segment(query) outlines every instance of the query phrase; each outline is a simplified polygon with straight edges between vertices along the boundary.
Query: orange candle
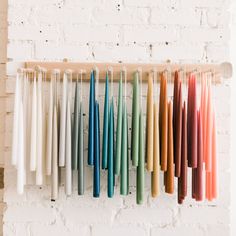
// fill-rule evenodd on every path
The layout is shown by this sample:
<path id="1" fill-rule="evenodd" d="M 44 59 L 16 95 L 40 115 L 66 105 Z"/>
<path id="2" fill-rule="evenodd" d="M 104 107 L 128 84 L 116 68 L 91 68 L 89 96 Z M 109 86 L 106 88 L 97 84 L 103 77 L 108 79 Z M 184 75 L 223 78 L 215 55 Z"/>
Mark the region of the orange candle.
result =
<path id="1" fill-rule="evenodd" d="M 147 100 L 147 104 L 146 123 L 146 153 L 147 167 L 147 171 L 152 172 L 153 170 L 153 137 L 154 129 L 153 125 L 154 121 L 154 114 L 153 97 L 153 81 L 151 73 L 149 74 L 148 83 Z"/>
<path id="2" fill-rule="evenodd" d="M 212 136 L 212 197 L 213 199 L 217 198 L 217 165 L 216 152 L 216 129 L 215 118 L 215 114 L 214 112 L 212 113 L 213 119 Z"/>

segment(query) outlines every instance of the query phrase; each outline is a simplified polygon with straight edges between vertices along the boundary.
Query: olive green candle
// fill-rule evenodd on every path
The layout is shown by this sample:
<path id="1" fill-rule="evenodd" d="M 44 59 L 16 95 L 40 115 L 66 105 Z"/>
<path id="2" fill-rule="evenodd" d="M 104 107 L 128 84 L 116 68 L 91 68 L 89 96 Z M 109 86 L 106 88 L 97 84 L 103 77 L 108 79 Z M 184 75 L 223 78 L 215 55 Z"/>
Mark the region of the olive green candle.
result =
<path id="1" fill-rule="evenodd" d="M 132 136 L 131 143 L 132 141 L 131 150 L 132 165 L 137 167 L 138 165 L 138 160 L 139 154 L 138 156 L 139 148 L 139 119 L 140 105 L 139 88 L 139 84 L 138 73 L 137 71 L 134 75 L 133 86 L 133 90 L 132 109 Z"/>
<path id="2" fill-rule="evenodd" d="M 121 156 L 121 151 L 122 133 L 122 112 L 123 100 L 122 81 L 122 77 L 119 82 L 119 88 L 118 105 L 117 122 L 116 140 L 116 149 L 115 174 L 118 175 L 120 174 Z"/>

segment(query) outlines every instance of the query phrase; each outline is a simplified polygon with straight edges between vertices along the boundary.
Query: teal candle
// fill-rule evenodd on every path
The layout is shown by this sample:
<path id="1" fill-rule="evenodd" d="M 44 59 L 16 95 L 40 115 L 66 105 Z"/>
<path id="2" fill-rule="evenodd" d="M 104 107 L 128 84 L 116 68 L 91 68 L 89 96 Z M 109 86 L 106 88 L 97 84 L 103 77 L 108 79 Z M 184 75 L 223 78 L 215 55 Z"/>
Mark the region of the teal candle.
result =
<path id="1" fill-rule="evenodd" d="M 120 194 L 123 195 L 128 195 L 129 187 L 129 168 L 128 149 L 128 126 L 127 111 L 125 102 L 123 106 L 122 125 L 122 136 L 121 155 L 121 161 L 120 180 Z"/>
<path id="2" fill-rule="evenodd" d="M 113 170 L 114 150 L 114 111 L 113 96 L 110 104 L 109 121 L 109 132 L 108 139 L 109 137 L 108 154 L 108 196 L 109 198 L 113 197 L 114 193 L 114 174 Z"/>
<path id="3" fill-rule="evenodd" d="M 118 175 L 120 174 L 121 158 L 121 151 L 122 133 L 122 109 L 123 104 L 122 79 L 120 79 L 119 83 L 119 87 L 118 104 L 117 122 L 116 139 L 116 155 L 115 170 L 115 174 Z"/>
<path id="4" fill-rule="evenodd" d="M 132 109 L 132 138 L 131 143 L 132 141 L 131 151 L 132 165 L 137 167 L 138 165 L 138 160 L 139 154 L 138 156 L 139 148 L 139 116 L 140 108 L 139 101 L 140 103 L 139 90 L 139 84 L 138 73 L 137 71 L 134 75 L 133 86 L 133 90 Z"/>
<path id="5" fill-rule="evenodd" d="M 94 145 L 95 143 L 94 150 L 94 175 L 93 192 L 93 196 L 95 197 L 99 197 L 100 195 L 100 132 L 99 109 L 99 105 L 97 101 L 95 103 L 95 124 L 94 135 L 95 133 L 94 140 Z"/>
<path id="6" fill-rule="evenodd" d="M 79 123 L 79 146 L 78 150 L 79 152 L 78 169 L 78 193 L 79 195 L 83 195 L 84 193 L 84 152 L 83 141 L 84 143 L 83 136 L 83 105 L 81 100 L 80 105 Z"/>
<path id="7" fill-rule="evenodd" d="M 78 86 L 78 82 L 76 82 L 75 94 L 74 103 L 74 115 L 73 130 L 72 147 L 72 168 L 73 170 L 77 170 L 78 164 L 78 159 L 79 151 L 78 147 L 79 141 L 79 102 L 80 98 L 79 97 Z"/>
<path id="8" fill-rule="evenodd" d="M 145 173 L 145 157 L 144 136 L 144 127 L 143 114 L 141 109 L 139 119 L 139 161 L 137 169 L 137 183 L 136 200 L 137 204 L 141 204 L 143 203 L 144 195 L 144 191 Z"/>
<path id="9" fill-rule="evenodd" d="M 94 75 L 94 71 L 91 72 L 90 83 L 90 92 L 89 109 L 89 119 L 88 136 L 88 165 L 93 165 L 94 163 L 94 154 L 95 156 L 94 149 L 94 124 L 95 116 L 94 118 L 95 112 L 95 86 Z"/>
<path id="10" fill-rule="evenodd" d="M 107 169 L 108 150 L 108 131 L 109 107 L 109 83 L 108 72 L 106 75 L 105 90 L 104 107 L 104 112 L 103 129 L 103 140 L 102 157 L 102 169 Z"/>

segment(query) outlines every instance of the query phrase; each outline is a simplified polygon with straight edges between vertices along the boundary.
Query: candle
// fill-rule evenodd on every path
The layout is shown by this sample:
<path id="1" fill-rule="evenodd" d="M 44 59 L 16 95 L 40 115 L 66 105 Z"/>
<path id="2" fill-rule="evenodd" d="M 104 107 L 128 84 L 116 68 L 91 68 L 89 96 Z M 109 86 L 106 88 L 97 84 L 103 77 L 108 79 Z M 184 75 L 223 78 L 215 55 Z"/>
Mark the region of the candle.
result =
<path id="1" fill-rule="evenodd" d="M 183 105 L 182 112 L 182 131 L 181 150 L 181 173 L 179 178 L 178 179 L 178 203 L 181 205 L 184 199 L 187 194 L 187 119 L 186 108 L 186 104 L 185 100 Z"/>
<path id="2" fill-rule="evenodd" d="M 168 132 L 168 112 L 167 93 L 167 81 L 163 74 L 161 74 L 161 79 L 160 98 L 160 122 L 159 120 L 160 126 L 159 125 L 160 135 L 160 144 L 161 150 L 160 148 L 161 158 L 161 170 L 163 171 L 167 171 L 167 144 L 168 136 L 167 138 Z"/>
<path id="3" fill-rule="evenodd" d="M 79 127 L 79 152 L 78 169 L 78 193 L 79 195 L 83 195 L 84 193 L 84 163 L 83 142 L 84 142 L 83 139 L 83 105 L 81 100 L 80 104 Z"/>
<path id="4" fill-rule="evenodd" d="M 172 194 L 174 191 L 174 166 L 173 147 L 173 115 L 172 106 L 172 102 L 169 102 L 168 105 L 168 141 L 167 160 L 167 172 L 165 172 L 166 176 L 165 192 Z"/>
<path id="5" fill-rule="evenodd" d="M 94 163 L 94 155 L 95 157 L 94 148 L 94 138 L 95 114 L 95 94 L 94 73 L 92 70 L 90 80 L 90 91 L 89 108 L 89 119 L 88 136 L 88 165 L 93 165 Z"/>
<path id="6" fill-rule="evenodd" d="M 59 166 L 61 167 L 65 166 L 65 147 L 66 129 L 66 114 L 67 96 L 67 76 L 65 72 L 63 77 L 62 92 L 62 96 L 61 107 L 60 124 L 60 128 L 59 153 Z"/>
<path id="7" fill-rule="evenodd" d="M 158 106 L 156 102 L 154 105 L 154 137 L 153 143 L 154 147 L 153 154 L 153 171 L 151 174 L 151 189 L 152 197 L 156 197 L 159 195 L 160 191 L 159 175 L 160 169 L 160 157 L 159 138 L 159 127 L 158 110 Z"/>
<path id="8" fill-rule="evenodd" d="M 139 82 L 138 73 L 137 71 L 134 75 L 133 84 L 133 90 L 132 109 L 132 137 L 131 141 L 132 141 L 131 151 L 132 165 L 137 167 L 138 166 L 138 162 L 139 136 L 139 116 L 140 108 L 139 103 L 140 99 L 139 92 Z"/>
<path id="9" fill-rule="evenodd" d="M 208 93 L 207 110 L 206 127 L 206 138 L 205 143 L 206 141 L 205 149 L 205 153 L 206 157 L 205 162 L 205 168 L 207 172 L 211 172 L 212 168 L 212 110 L 211 93 L 211 85 L 209 82 L 208 89 Z"/>
<path id="10" fill-rule="evenodd" d="M 178 90 L 178 94 L 177 107 L 174 108 L 176 109 L 175 112 L 176 112 L 175 117 L 175 131 L 174 136 L 175 134 L 174 143 L 174 149 L 175 167 L 175 175 L 176 177 L 180 177 L 181 169 L 181 145 L 182 127 L 182 86 L 181 81 L 179 81 Z"/>
<path id="11" fill-rule="evenodd" d="M 216 148 L 216 129 L 215 118 L 215 114 L 216 113 L 212 112 L 213 119 L 212 134 L 212 197 L 213 199 L 217 198 L 217 164 L 216 153 L 217 155 Z"/>
<path id="12" fill-rule="evenodd" d="M 116 147 L 115 170 L 115 174 L 118 175 L 120 174 L 121 159 L 121 155 L 122 137 L 122 121 L 123 97 L 123 92 L 122 77 L 119 82 L 119 87 L 118 104 L 117 122 L 116 139 Z"/>
<path id="13" fill-rule="evenodd" d="M 52 148 L 52 169 L 51 188 L 51 198 L 52 200 L 56 200 L 58 197 L 58 134 L 57 113 L 57 107 L 58 106 L 54 105 L 53 114 L 53 130 L 52 143 L 53 141 Z"/>
<path id="14" fill-rule="evenodd" d="M 16 82 L 15 93 L 14 106 L 14 110 L 13 127 L 13 135 L 12 152 L 12 165 L 17 165 L 18 147 L 19 139 L 18 141 L 19 123 L 19 116 L 20 98 L 21 83 L 19 74 L 17 72 Z M 35 108 L 36 110 L 36 105 Z"/>
<path id="15" fill-rule="evenodd" d="M 17 156 L 18 154 L 17 167 L 17 193 L 19 194 L 23 194 L 24 190 L 25 176 L 25 171 L 24 152 L 24 141 L 25 143 L 24 136 L 24 122 L 23 103 L 21 99 L 21 92 L 19 92 L 20 97 L 19 106 L 19 114 L 18 119 L 19 117 L 18 136 L 18 151 Z"/>
<path id="16" fill-rule="evenodd" d="M 129 172 L 129 168 L 128 149 L 128 124 L 127 113 L 126 104 L 125 101 L 123 105 L 122 124 L 122 141 L 121 160 L 121 167 L 120 186 L 120 194 L 123 195 L 128 195 L 129 187 L 129 176 L 128 178 Z"/>
<path id="17" fill-rule="evenodd" d="M 71 156 L 72 158 L 71 151 L 71 120 L 70 103 L 70 98 L 68 98 L 67 106 L 66 123 L 66 146 L 65 150 L 66 154 L 65 167 L 65 174 L 66 178 L 65 185 L 65 192 L 67 196 L 71 195 L 72 193 L 72 171 L 71 166 L 72 168 L 71 161 Z"/>
<path id="18" fill-rule="evenodd" d="M 80 109 L 79 111 L 80 100 L 78 88 L 78 80 L 76 83 L 75 93 L 74 102 L 74 115 L 73 128 L 72 151 L 72 168 L 73 170 L 77 170 L 78 169 L 78 165 L 79 147 L 79 115 Z"/>
<path id="19" fill-rule="evenodd" d="M 174 78 L 174 87 L 173 104 L 173 128 L 174 134 L 173 132 L 174 136 L 174 145 L 175 147 L 175 142 L 176 124 L 177 111 L 179 107 L 178 106 L 179 89 L 180 80 L 179 79 L 179 75 L 177 71 L 175 71 Z M 174 157 L 174 162 L 175 160 L 175 155 Z"/>
<path id="20" fill-rule="evenodd" d="M 153 100 L 153 81 L 152 76 L 153 75 L 149 74 L 148 83 L 147 100 L 147 104 L 146 123 L 146 151 L 147 169 L 150 172 L 154 171 L 153 170 L 153 141 L 154 125 L 153 127 L 154 118 L 153 109 L 154 111 Z"/>
<path id="21" fill-rule="evenodd" d="M 109 141 L 108 150 L 108 196 L 109 198 L 113 197 L 114 193 L 114 175 L 113 171 L 114 169 L 113 165 L 114 155 L 114 134 L 114 110 L 113 97 L 112 97 L 110 106 L 109 119 L 109 126 L 108 143 Z"/>
<path id="22" fill-rule="evenodd" d="M 94 163 L 94 179 L 93 192 L 93 196 L 95 197 L 99 197 L 100 195 L 100 134 L 99 109 L 99 105 L 97 101 L 95 103 L 94 115 L 95 113 L 94 128 L 94 160 L 90 163 Z"/>
<path id="23" fill-rule="evenodd" d="M 201 117 L 202 119 L 201 110 L 199 110 L 198 115 L 198 150 L 198 159 L 197 163 L 198 163 L 196 171 L 196 200 L 198 201 L 202 201 L 203 199 L 203 175 L 202 177 L 203 171 L 203 149 L 202 142 L 203 144 L 202 135 L 202 122 Z"/>
<path id="24" fill-rule="evenodd" d="M 37 153 L 36 180 L 36 185 L 42 185 L 43 183 L 43 142 L 43 122 L 42 103 L 42 74 L 40 73 L 38 77 L 38 87 L 37 106 Z"/>
<path id="25" fill-rule="evenodd" d="M 108 123 L 109 117 L 109 84 L 108 73 L 106 74 L 105 91 L 104 109 L 103 132 L 103 141 L 102 158 L 102 169 L 107 169 L 108 150 Z"/>
<path id="26" fill-rule="evenodd" d="M 53 82 L 51 79 L 49 86 L 49 104 L 47 124 L 47 136 L 46 141 L 47 139 L 46 156 L 46 175 L 51 175 L 52 163 L 52 138 L 53 126 L 52 128 L 53 122 Z"/>
<path id="27" fill-rule="evenodd" d="M 137 169 L 137 185 L 136 196 L 136 200 L 137 204 L 142 204 L 144 199 L 144 193 L 145 175 L 145 159 L 144 154 L 145 156 L 144 138 L 144 126 L 143 115 L 142 110 L 140 110 L 139 123 L 139 161 Z"/>

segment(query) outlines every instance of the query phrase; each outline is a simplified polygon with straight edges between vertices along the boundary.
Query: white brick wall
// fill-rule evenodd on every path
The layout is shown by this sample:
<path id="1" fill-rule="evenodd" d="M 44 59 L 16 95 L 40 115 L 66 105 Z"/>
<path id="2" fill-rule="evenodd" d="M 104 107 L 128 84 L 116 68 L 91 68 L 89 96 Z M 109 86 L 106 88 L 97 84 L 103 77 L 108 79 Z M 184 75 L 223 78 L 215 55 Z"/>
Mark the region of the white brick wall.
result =
<path id="1" fill-rule="evenodd" d="M 56 203 L 50 202 L 50 190 L 48 186 L 38 187 L 28 185 L 23 196 L 17 196 L 15 188 L 16 182 L 16 173 L 10 164 L 12 120 L 14 81 L 12 76 L 20 61 L 31 60 L 61 60 L 66 57 L 71 60 L 88 61 L 134 62 L 165 61 L 169 59 L 175 62 L 220 62 L 224 60 L 229 60 L 229 28 L 230 14 L 228 10 L 230 4 L 230 0 L 117 0 L 113 1 L 105 0 L 43 0 L 39 1 L 29 0 L 9 0 L 8 15 L 8 59 L 12 61 L 8 65 L 8 77 L 6 85 L 7 98 L 6 103 L 7 115 L 5 121 L 5 192 L 4 201 L 8 204 L 4 216 L 4 235 L 10 236 L 17 235 L 35 236 L 40 235 L 84 235 L 88 236 L 111 235 L 135 235 L 139 236 L 172 235 L 229 235 L 230 175 L 229 169 L 230 165 L 230 107 L 229 103 L 230 95 L 230 81 L 214 88 L 214 100 L 217 111 L 218 143 L 219 175 L 220 179 L 219 186 L 220 191 L 218 200 L 211 203 L 196 203 L 188 197 L 183 206 L 177 206 L 176 195 L 170 196 L 163 194 L 155 200 L 150 197 L 150 176 L 146 175 L 146 196 L 143 206 L 136 206 L 134 194 L 124 198 L 119 196 L 119 188 L 115 189 L 116 193 L 114 199 L 106 199 L 106 175 L 102 174 L 102 195 L 100 199 L 91 198 L 92 182 L 92 172 L 90 168 L 86 168 L 86 192 L 84 197 L 78 197 L 75 190 L 71 198 L 64 197 L 64 187 L 60 188 L 60 198 Z M 135 185 L 135 171 L 131 170 L 131 185 Z M 131 187 L 131 192 L 135 193 L 135 188 Z M 129 113 L 131 102 L 129 97 Z"/>

